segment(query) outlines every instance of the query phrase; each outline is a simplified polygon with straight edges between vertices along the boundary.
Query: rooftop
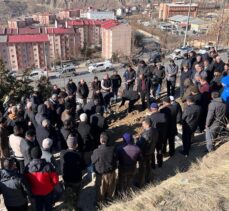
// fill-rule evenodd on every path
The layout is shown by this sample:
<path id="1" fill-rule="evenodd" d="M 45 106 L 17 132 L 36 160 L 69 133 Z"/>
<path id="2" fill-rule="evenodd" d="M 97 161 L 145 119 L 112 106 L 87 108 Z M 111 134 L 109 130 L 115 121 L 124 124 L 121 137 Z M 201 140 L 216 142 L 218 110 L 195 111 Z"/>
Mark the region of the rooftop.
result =
<path id="1" fill-rule="evenodd" d="M 119 23 L 119 22 L 114 20 L 111 20 L 107 21 L 101 24 L 101 27 L 105 29 L 110 29 L 120 24 Z"/>
<path id="2" fill-rule="evenodd" d="M 72 28 L 48 28 L 47 31 L 48 34 L 71 34 L 75 33 L 74 29 Z"/>
<path id="3" fill-rule="evenodd" d="M 50 41 L 48 39 L 48 35 L 44 34 L 41 34 L 37 35 L 9 35 L 8 38 L 8 42 L 11 43 L 25 43 L 40 42 L 46 42 Z"/>
<path id="4" fill-rule="evenodd" d="M 7 41 L 7 36 L 6 35 L 2 35 L 1 37 L 0 35 L 0 43 L 6 43 Z"/>

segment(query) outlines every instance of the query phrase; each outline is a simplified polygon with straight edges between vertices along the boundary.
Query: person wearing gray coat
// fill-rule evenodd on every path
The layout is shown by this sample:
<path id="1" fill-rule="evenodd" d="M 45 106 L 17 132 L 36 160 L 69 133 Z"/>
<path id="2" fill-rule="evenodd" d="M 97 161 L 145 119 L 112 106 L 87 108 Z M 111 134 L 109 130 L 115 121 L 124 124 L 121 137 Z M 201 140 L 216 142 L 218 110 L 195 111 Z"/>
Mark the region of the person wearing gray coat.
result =
<path id="1" fill-rule="evenodd" d="M 178 67 L 175 63 L 171 58 L 170 63 L 167 67 L 166 65 L 165 71 L 167 86 L 167 94 L 168 98 L 170 96 L 174 96 L 175 94 L 176 78 L 176 76 L 178 72 Z"/>
<path id="2" fill-rule="evenodd" d="M 209 104 L 207 117 L 206 122 L 206 145 L 208 152 L 211 152 L 214 148 L 214 142 L 213 144 L 214 139 L 216 139 L 220 132 L 225 127 L 226 121 L 225 123 L 226 111 L 226 105 L 225 105 L 220 97 L 218 92 L 212 92 L 211 96 L 212 98 L 212 100 L 210 104 Z"/>

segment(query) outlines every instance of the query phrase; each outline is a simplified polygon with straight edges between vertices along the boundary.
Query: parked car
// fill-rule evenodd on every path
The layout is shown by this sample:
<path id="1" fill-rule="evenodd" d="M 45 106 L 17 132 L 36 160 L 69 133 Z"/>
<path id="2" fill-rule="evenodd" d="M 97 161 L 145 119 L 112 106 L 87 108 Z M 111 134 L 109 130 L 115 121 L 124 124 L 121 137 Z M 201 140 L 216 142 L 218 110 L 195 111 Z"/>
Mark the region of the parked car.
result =
<path id="1" fill-rule="evenodd" d="M 150 55 L 150 57 L 148 61 L 150 63 L 156 63 L 161 62 L 162 57 L 161 53 L 157 51 L 153 51 Z"/>
<path id="2" fill-rule="evenodd" d="M 187 47 L 184 47 L 177 49 L 174 50 L 173 53 L 170 54 L 169 57 L 170 58 L 174 60 L 182 59 L 184 54 L 187 53 L 188 53 L 193 50 L 193 48 L 189 46 L 185 46 Z"/>
<path id="3" fill-rule="evenodd" d="M 62 68 L 61 68 L 56 75 L 56 77 L 60 78 L 69 77 L 75 76 L 77 75 L 75 66 L 67 66 Z"/>
<path id="4" fill-rule="evenodd" d="M 88 66 L 88 70 L 91 74 L 92 73 L 98 72 L 106 70 L 107 71 L 113 68 L 113 66 L 110 60 L 106 60 L 105 62 L 102 62 L 91 64 Z"/>
<path id="5" fill-rule="evenodd" d="M 44 69 L 34 69 L 36 70 L 31 70 L 33 71 L 29 74 L 28 78 L 33 81 L 38 80 L 39 80 L 43 77 L 47 77 L 48 79 L 48 72 L 43 70 Z"/>

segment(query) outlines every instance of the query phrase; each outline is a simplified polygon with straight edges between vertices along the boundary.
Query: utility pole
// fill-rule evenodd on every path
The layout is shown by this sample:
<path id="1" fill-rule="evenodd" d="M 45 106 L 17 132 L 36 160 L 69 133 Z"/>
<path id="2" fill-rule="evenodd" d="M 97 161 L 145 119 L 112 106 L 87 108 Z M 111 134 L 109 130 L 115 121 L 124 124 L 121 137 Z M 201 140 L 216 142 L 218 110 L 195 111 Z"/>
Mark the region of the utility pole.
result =
<path id="1" fill-rule="evenodd" d="M 219 44 L 220 40 L 220 37 L 223 26 L 224 13 L 225 7 L 225 0 L 223 0 L 222 6 L 222 10 L 221 19 L 217 35 L 216 46 L 215 45 L 216 48 L 216 52 L 218 49 Z"/>
<path id="2" fill-rule="evenodd" d="M 190 0 L 189 5 L 188 15 L 188 19 L 186 25 L 185 35 L 183 45 L 183 47 L 185 47 L 187 43 L 187 34 L 190 20 L 190 14 L 191 10 L 192 0 Z"/>

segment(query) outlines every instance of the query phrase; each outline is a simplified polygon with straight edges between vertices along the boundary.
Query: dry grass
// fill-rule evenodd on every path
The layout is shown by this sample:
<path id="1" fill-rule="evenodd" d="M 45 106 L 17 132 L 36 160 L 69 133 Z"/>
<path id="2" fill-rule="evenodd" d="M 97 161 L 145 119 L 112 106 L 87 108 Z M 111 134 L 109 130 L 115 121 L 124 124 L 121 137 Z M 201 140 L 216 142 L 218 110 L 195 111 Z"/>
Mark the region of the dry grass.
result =
<path id="1" fill-rule="evenodd" d="M 189 171 L 185 173 L 179 173 L 175 176 L 161 183 L 160 185 L 148 187 L 143 191 L 134 193 L 131 199 L 120 201 L 118 201 L 110 206 L 103 209 L 106 211 L 118 211 L 127 210 L 133 211 L 148 210 L 152 211 L 157 210 L 166 210 L 164 211 L 173 210 L 194 210 L 203 211 L 210 210 L 208 211 L 219 210 L 229 210 L 229 146 L 229 142 L 227 142 L 214 152 L 209 154 L 196 164 L 193 164 Z"/>

